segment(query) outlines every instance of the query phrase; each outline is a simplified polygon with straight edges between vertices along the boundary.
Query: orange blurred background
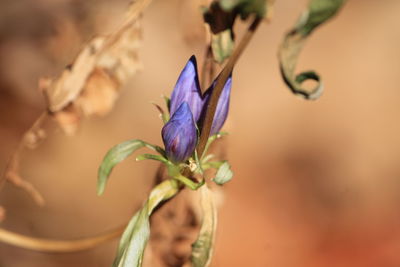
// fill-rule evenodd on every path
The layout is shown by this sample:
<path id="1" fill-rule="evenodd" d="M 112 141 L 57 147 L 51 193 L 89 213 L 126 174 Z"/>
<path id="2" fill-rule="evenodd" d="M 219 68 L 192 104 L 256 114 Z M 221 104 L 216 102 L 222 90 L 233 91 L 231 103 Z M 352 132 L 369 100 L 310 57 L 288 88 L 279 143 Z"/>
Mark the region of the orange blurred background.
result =
<path id="1" fill-rule="evenodd" d="M 337 17 L 317 30 L 309 39 L 299 61 L 298 70 L 314 69 L 322 75 L 326 90 L 320 100 L 309 102 L 295 96 L 286 88 L 280 76 L 276 53 L 284 34 L 294 23 L 306 4 L 306 0 L 276 0 L 272 24 L 264 23 L 241 58 L 234 72 L 230 114 L 225 129 L 231 132 L 224 144 L 235 175 L 233 180 L 223 188 L 224 196 L 220 209 L 216 249 L 212 266 L 296 267 L 400 267 L 400 212 L 398 208 L 400 201 L 400 92 L 398 83 L 400 67 L 400 1 L 350 0 Z M 154 162 L 135 163 L 133 156 L 115 169 L 104 196 L 96 197 L 96 174 L 99 163 L 110 147 L 126 139 L 139 138 L 161 145 L 160 131 L 162 124 L 150 101 L 162 102 L 160 95 L 170 93 L 183 66 L 193 53 L 203 62 L 205 37 L 197 1 L 166 0 L 154 1 L 144 14 L 143 23 L 144 38 L 140 52 L 144 69 L 133 77 L 124 88 L 114 109 L 105 117 L 84 120 L 76 136 L 67 137 L 51 122 L 47 124 L 48 138 L 37 149 L 24 153 L 20 173 L 38 188 L 47 200 L 44 208 L 37 207 L 26 193 L 7 184 L 0 193 L 0 204 L 8 210 L 1 227 L 31 236 L 64 239 L 93 235 L 125 223 L 140 205 L 150 189 L 157 166 Z M 39 77 L 58 75 L 92 36 L 112 31 L 120 21 L 128 1 L 80 0 L 2 0 L 0 7 L 0 169 L 4 168 L 19 139 L 45 107 L 44 100 L 36 88 Z M 44 254 L 0 244 L 0 266 L 8 267 L 31 266 L 110 266 L 117 244 L 116 240 L 89 251 L 66 254 Z M 239 23 L 236 27 L 239 39 L 245 27 Z"/>

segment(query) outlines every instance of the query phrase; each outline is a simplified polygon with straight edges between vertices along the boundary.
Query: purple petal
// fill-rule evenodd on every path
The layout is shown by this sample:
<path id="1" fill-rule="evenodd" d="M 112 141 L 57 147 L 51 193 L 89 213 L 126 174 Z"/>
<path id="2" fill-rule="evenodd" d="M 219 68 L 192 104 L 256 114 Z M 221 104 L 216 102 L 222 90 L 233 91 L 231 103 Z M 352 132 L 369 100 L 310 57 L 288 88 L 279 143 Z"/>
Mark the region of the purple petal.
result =
<path id="1" fill-rule="evenodd" d="M 196 58 L 192 56 L 187 63 L 180 75 L 171 96 L 170 108 L 170 112 L 171 116 L 174 114 L 183 102 L 187 102 L 193 115 L 195 122 L 199 119 L 202 107 L 202 100 L 198 77 Z"/>
<path id="2" fill-rule="evenodd" d="M 222 91 L 220 98 L 219 98 L 210 133 L 210 136 L 215 134 L 219 132 L 224 124 L 227 118 L 229 110 L 230 96 L 231 89 L 232 83 L 232 77 L 230 76 L 226 82 Z M 209 89 L 205 92 L 204 99 L 204 108 L 208 107 L 208 102 L 212 92 L 216 84 L 216 80 L 215 80 Z M 205 110 L 203 113 L 205 114 Z"/>
<path id="3" fill-rule="evenodd" d="M 191 156 L 194 151 L 195 147 L 197 143 L 197 133 L 194 120 L 189 106 L 187 102 L 183 102 L 172 116 L 168 122 L 162 129 L 162 137 L 165 147 L 165 149 L 168 159 L 175 163 L 184 162 Z"/>

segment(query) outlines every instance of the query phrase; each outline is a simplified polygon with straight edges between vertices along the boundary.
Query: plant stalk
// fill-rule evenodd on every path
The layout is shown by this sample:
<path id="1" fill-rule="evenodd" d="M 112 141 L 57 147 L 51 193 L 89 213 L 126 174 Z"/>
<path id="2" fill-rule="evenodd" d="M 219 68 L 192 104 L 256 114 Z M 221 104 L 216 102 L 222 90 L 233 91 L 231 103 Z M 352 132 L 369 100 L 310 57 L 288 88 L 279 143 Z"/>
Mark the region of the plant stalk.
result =
<path id="1" fill-rule="evenodd" d="M 250 25 L 248 29 L 235 50 L 234 50 L 227 63 L 221 72 L 217 79 L 217 81 L 207 106 L 206 113 L 203 126 L 201 132 L 199 143 L 197 147 L 197 153 L 201 159 L 205 149 L 215 114 L 219 98 L 222 92 L 224 86 L 232 71 L 234 66 L 252 38 L 262 19 L 259 17 L 255 17 Z"/>

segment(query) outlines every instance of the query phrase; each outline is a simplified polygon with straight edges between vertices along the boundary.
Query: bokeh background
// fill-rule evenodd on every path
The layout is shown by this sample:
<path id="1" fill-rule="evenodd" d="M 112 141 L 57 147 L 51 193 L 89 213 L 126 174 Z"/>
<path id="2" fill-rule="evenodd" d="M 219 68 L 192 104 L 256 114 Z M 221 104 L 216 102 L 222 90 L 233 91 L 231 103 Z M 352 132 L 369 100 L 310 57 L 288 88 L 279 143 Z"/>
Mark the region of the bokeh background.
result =
<path id="1" fill-rule="evenodd" d="M 400 163 L 400 92 L 398 82 L 400 71 L 400 0 L 349 0 L 340 14 L 313 34 L 300 57 L 298 69 L 315 69 L 322 75 L 326 90 L 318 101 L 308 102 L 291 94 L 282 81 L 279 71 L 276 53 L 285 32 L 291 27 L 306 4 L 306 0 L 276 0 L 273 23 L 262 25 L 235 69 L 230 114 L 225 128 L 231 132 L 224 144 L 235 174 L 234 179 L 224 187 L 223 202 L 220 209 L 216 251 L 212 266 L 299 267 L 400 267 Z M 48 138 L 37 149 L 24 153 L 20 173 L 41 191 L 47 201 L 44 207 L 37 207 L 26 193 L 7 184 L 0 193 L 0 204 L 7 209 L 7 215 L 1 227 L 27 235 L 45 238 L 67 239 L 93 235 L 123 224 L 140 205 L 151 187 L 157 164 L 152 162 L 135 163 L 133 156 L 116 169 L 103 197 L 96 197 L 96 170 L 105 152 L 113 145 L 130 138 L 141 138 L 161 145 L 160 130 L 162 125 L 150 101 L 162 102 L 160 95 L 170 93 L 184 64 L 193 53 L 203 61 L 205 36 L 197 1 L 167 0 L 154 1 L 144 14 L 143 21 L 144 38 L 140 54 L 144 67 L 124 88 L 114 109 L 105 117 L 84 120 L 76 136 L 67 137 L 51 122 L 47 124 Z M 96 34 L 111 32 L 119 23 L 128 1 L 80 0 L 1 0 L 0 6 L 0 165 L 2 170 L 25 131 L 46 106 L 37 88 L 38 78 L 45 76 L 56 76 L 72 61 L 80 49 Z M 66 254 L 43 254 L 0 244 L 0 266 L 8 267 L 31 266 L 110 266 L 117 244 L 116 240 L 89 251 Z M 239 23 L 236 27 L 239 37 L 245 27 Z"/>

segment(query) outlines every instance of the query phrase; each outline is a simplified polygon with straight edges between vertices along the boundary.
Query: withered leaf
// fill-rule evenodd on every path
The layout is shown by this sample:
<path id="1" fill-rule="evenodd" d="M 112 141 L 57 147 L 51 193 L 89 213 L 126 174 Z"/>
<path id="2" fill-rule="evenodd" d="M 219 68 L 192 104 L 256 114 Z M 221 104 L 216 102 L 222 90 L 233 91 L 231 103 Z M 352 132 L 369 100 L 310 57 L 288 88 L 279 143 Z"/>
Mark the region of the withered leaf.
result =
<path id="1" fill-rule="evenodd" d="M 73 64 L 67 67 L 58 79 L 48 80 L 44 83 L 42 81 L 42 89 L 47 98 L 49 110 L 61 127 L 68 134 L 74 134 L 74 130 L 78 127 L 79 118 L 86 116 L 97 115 L 105 115 L 111 110 L 119 94 L 119 88 L 134 74 L 143 67 L 139 59 L 138 52 L 142 38 L 140 23 L 140 11 L 139 7 L 145 7 L 149 2 L 149 0 L 141 0 L 133 3 L 128 11 L 127 19 L 118 30 L 107 36 L 99 36 L 93 39 L 79 54 Z M 78 122 L 73 128 L 72 122 Z M 72 104 L 73 109 L 69 108 Z M 56 113 L 62 113 L 60 116 Z M 76 113 L 74 116 L 72 112 Z"/>
<path id="2" fill-rule="evenodd" d="M 313 31 L 317 27 L 333 17 L 344 4 L 346 0 L 311 0 L 309 4 L 308 9 L 303 12 L 294 28 L 286 35 L 279 49 L 278 56 L 280 63 L 280 68 L 282 76 L 285 82 L 294 94 L 302 96 L 306 99 L 317 99 L 322 94 L 323 88 L 323 84 L 318 74 L 313 71 L 306 71 L 296 75 L 295 70 L 298 58 L 304 44 L 307 38 Z M 314 89 L 310 91 L 303 88 L 302 83 L 307 80 L 315 80 L 318 84 Z"/>
<path id="3" fill-rule="evenodd" d="M 4 174 L 4 180 L 9 182 L 27 191 L 35 200 L 40 205 L 44 203 L 43 197 L 30 183 L 22 179 L 18 171 L 19 157 L 25 147 L 33 148 L 47 136 L 42 126 L 48 113 L 52 115 L 66 134 L 73 135 L 76 131 L 83 116 L 104 115 L 111 110 L 118 96 L 119 89 L 127 80 L 131 76 L 137 72 L 142 66 L 138 57 L 138 50 L 142 37 L 140 25 L 141 14 L 152 0 L 138 0 L 132 2 L 125 15 L 125 19 L 119 28 L 109 35 L 96 37 L 85 46 L 70 66 L 66 67 L 59 77 L 51 79 L 43 78 L 39 80 L 39 90 L 45 95 L 47 103 L 47 111 L 42 114 L 25 134 L 9 162 Z"/>
<path id="4" fill-rule="evenodd" d="M 48 109 L 52 112 L 58 112 L 75 100 L 80 94 L 86 82 L 88 77 L 93 70 L 97 59 L 97 54 L 101 46 L 104 42 L 104 38 L 96 38 L 80 52 L 73 64 L 67 67 L 57 79 L 50 80 L 46 89 L 45 87 L 45 93 L 47 97 L 48 105 Z"/>

